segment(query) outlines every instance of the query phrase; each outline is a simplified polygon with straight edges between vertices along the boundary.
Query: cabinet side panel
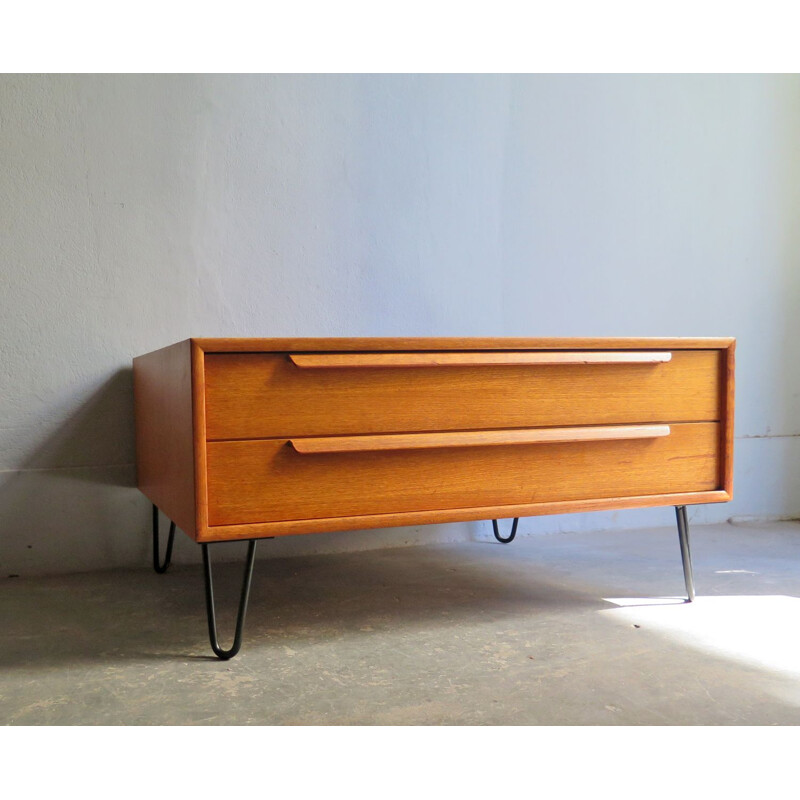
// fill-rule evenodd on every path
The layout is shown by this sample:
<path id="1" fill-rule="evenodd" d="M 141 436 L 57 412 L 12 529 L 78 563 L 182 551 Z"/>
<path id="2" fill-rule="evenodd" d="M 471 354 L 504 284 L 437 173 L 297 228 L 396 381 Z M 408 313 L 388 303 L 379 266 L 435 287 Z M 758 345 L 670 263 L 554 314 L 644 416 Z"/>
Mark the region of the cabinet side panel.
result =
<path id="1" fill-rule="evenodd" d="M 192 376 L 191 346 L 188 340 L 134 359 L 133 364 L 137 472 L 137 484 L 140 490 L 188 535 L 196 539 L 194 443 L 193 437 Z"/>

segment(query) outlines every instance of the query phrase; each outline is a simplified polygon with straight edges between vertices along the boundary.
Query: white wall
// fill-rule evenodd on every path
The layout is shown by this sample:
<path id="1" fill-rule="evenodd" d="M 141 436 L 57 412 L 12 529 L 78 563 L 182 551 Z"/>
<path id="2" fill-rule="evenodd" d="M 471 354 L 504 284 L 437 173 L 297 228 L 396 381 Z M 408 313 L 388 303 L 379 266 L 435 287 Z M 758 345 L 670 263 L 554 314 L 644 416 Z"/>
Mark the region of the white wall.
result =
<path id="1" fill-rule="evenodd" d="M 693 510 L 695 520 L 718 521 L 733 515 L 800 515 L 800 307 L 800 156 L 800 77 L 774 76 L 0 76 L 0 575 L 147 564 L 149 504 L 134 488 L 130 358 L 189 336 L 488 335 L 735 335 L 739 338 L 735 501 Z M 264 553 L 286 553 L 484 536 L 489 526 L 479 523 L 279 539 L 261 548 Z M 669 508 L 525 520 L 522 532 L 674 523 Z M 196 559 L 195 546 L 181 536 L 175 559 Z"/>

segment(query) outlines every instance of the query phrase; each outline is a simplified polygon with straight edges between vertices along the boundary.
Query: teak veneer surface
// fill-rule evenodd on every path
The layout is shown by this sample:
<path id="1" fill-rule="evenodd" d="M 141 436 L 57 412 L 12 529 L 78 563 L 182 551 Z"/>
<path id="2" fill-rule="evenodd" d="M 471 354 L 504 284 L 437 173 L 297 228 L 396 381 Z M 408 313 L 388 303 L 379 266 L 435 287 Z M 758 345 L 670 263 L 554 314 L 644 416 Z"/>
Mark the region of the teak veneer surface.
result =
<path id="1" fill-rule="evenodd" d="M 206 354 L 205 361 L 207 438 L 212 440 L 405 432 L 684 421 L 713 421 L 721 418 L 722 350 L 675 351 L 666 363 L 472 366 L 433 369 L 429 367 L 390 369 L 302 369 L 283 354 Z"/>
<path id="2" fill-rule="evenodd" d="M 640 508 L 644 507 L 726 502 L 732 498 L 725 490 L 715 489 L 706 491 L 695 491 L 575 500 L 482 506 L 471 505 L 467 507 L 408 512 L 385 513 L 289 520 L 284 521 L 210 526 L 197 539 L 202 542 L 218 542 L 323 532 L 357 530 L 398 526 L 418 525 L 543 515 Z"/>
<path id="3" fill-rule="evenodd" d="M 325 369 L 348 368 L 387 368 L 420 367 L 530 365 L 597 364 L 622 364 L 661 363 L 671 360 L 671 352 L 645 351 L 594 351 L 558 351 L 554 352 L 540 351 L 501 351 L 497 352 L 468 352 L 352 353 L 291 354 L 288 359 L 299 368 Z"/>
<path id="4" fill-rule="evenodd" d="M 670 435 L 651 439 L 598 441 L 573 443 L 445 448 L 441 449 L 307 455 L 296 452 L 285 440 L 252 440 L 208 443 L 209 524 L 219 525 L 413 511 L 656 494 L 660 492 L 703 491 L 718 488 L 719 423 L 672 424 Z"/>
<path id="5" fill-rule="evenodd" d="M 499 446 L 590 441 L 655 438 L 670 435 L 670 427 L 666 425 L 628 425 L 624 426 L 584 426 L 567 428 L 511 429 L 488 431 L 466 431 L 443 433 L 399 434 L 356 436 L 303 437 L 289 440 L 289 444 L 298 452 L 308 454 L 442 448 L 452 447 Z"/>
<path id="6" fill-rule="evenodd" d="M 190 341 L 205 353 L 222 352 L 295 352 L 446 351 L 559 350 L 631 350 L 728 349 L 735 346 L 735 339 L 730 337 L 622 337 L 595 338 L 578 337 L 330 337 L 326 338 L 195 338 Z"/>
<path id="7" fill-rule="evenodd" d="M 138 483 L 141 490 L 188 534 L 200 542 L 313 532 L 589 510 L 727 501 L 733 489 L 734 338 L 479 338 L 199 339 L 185 341 L 134 359 L 134 377 Z M 644 439 L 502 444 L 502 436 L 562 437 L 557 428 L 584 428 L 584 437 L 613 426 L 669 429 L 668 435 Z M 362 450 L 367 440 L 381 449 L 390 435 L 407 437 L 405 450 Z M 345 445 L 345 452 L 297 452 L 297 448 L 324 450 Z"/>
<path id="8" fill-rule="evenodd" d="M 170 518 L 192 537 L 196 532 L 195 496 L 195 460 L 197 452 L 193 428 L 192 363 L 190 343 L 185 341 L 134 359 L 133 364 L 134 405 L 136 448 L 137 486 L 158 506 L 169 511 Z"/>

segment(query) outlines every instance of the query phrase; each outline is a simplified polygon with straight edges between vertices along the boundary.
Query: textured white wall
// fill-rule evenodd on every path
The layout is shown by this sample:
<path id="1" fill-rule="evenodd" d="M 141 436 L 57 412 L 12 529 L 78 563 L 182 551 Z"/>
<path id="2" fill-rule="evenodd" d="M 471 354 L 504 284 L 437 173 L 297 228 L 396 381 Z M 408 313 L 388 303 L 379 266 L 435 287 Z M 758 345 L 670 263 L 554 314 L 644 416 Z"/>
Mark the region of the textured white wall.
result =
<path id="1" fill-rule="evenodd" d="M 800 77 L 767 76 L 8 76 L 0 77 L 0 560 L 2 575 L 147 563 L 149 506 L 134 487 L 130 358 L 189 336 L 488 335 L 734 335 L 738 337 L 736 500 L 692 511 L 694 519 L 800 514 L 800 227 Z M 270 542 L 261 552 L 290 553 L 486 535 L 486 523 L 300 537 Z M 522 532 L 673 523 L 669 508 L 525 520 Z M 175 559 L 195 559 L 195 547 L 181 536 Z"/>

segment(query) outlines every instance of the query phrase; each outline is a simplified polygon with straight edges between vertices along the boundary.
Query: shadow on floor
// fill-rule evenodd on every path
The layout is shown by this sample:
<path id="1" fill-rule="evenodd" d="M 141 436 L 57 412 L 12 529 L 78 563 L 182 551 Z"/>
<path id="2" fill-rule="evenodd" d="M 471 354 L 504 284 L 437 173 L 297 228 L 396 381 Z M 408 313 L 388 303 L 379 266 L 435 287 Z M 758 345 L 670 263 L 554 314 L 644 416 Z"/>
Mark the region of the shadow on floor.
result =
<path id="1" fill-rule="evenodd" d="M 509 553 L 477 545 L 470 548 L 437 547 L 257 561 L 242 648 L 288 646 L 293 643 L 334 641 L 350 636 L 369 636 L 372 630 L 397 630 L 406 633 L 464 622 L 493 624 L 505 618 L 547 616 L 584 608 L 589 612 L 608 607 L 602 599 L 565 587 L 548 571 L 524 558 L 509 558 Z M 121 571 L 3 582 L 0 593 L 7 617 L 0 640 L 0 667 L 7 669 L 92 662 L 202 659 L 212 655 L 208 641 L 202 568 L 173 566 L 165 576 L 149 571 Z M 227 647 L 233 632 L 242 566 L 234 562 L 214 565 L 219 639 Z"/>

